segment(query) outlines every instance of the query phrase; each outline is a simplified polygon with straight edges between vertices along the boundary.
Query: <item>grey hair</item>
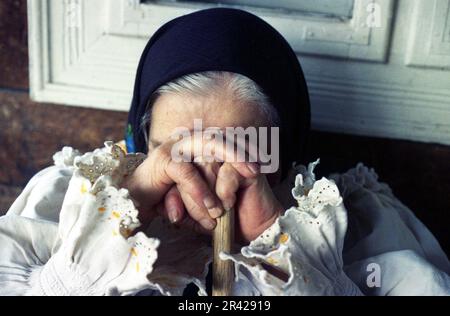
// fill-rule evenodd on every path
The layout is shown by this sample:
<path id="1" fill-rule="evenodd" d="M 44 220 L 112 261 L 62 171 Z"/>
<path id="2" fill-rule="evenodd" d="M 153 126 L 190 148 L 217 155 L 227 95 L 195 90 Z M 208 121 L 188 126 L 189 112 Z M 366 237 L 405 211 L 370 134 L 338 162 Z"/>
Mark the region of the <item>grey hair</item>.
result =
<path id="1" fill-rule="evenodd" d="M 183 94 L 188 94 L 196 96 L 205 96 L 212 95 L 225 88 L 233 94 L 237 101 L 256 104 L 263 114 L 268 118 L 269 122 L 273 126 L 277 126 L 280 120 L 277 111 L 271 103 L 269 99 L 258 85 L 252 80 L 241 74 L 222 71 L 207 71 L 197 73 L 189 74 L 174 80 L 162 86 L 155 91 L 150 98 L 145 114 L 141 120 L 141 124 L 140 128 L 143 130 L 146 142 L 148 145 L 148 130 L 151 119 L 151 110 L 153 104 L 159 96 L 166 93 Z"/>

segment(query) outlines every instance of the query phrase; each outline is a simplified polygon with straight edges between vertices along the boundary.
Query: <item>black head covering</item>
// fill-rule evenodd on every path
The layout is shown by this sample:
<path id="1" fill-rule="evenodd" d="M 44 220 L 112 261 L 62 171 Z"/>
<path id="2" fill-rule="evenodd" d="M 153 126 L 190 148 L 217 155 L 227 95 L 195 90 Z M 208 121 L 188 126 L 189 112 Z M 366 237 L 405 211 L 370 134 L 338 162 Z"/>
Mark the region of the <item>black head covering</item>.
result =
<path id="1" fill-rule="evenodd" d="M 146 153 L 147 148 L 143 132 L 140 127 L 150 97 L 160 86 L 185 75 L 205 71 L 224 71 L 238 73 L 250 78 L 260 86 L 278 112 L 280 119 L 280 137 L 281 165 L 284 174 L 289 168 L 293 161 L 302 161 L 310 123 L 310 106 L 307 88 L 303 73 L 295 53 L 280 33 L 267 23 L 258 17 L 245 11 L 226 8 L 213 8 L 199 11 L 176 18 L 163 25 L 151 38 L 143 52 L 137 71 L 133 98 L 128 120 L 128 138 L 134 142 L 134 148 L 128 149 Z"/>

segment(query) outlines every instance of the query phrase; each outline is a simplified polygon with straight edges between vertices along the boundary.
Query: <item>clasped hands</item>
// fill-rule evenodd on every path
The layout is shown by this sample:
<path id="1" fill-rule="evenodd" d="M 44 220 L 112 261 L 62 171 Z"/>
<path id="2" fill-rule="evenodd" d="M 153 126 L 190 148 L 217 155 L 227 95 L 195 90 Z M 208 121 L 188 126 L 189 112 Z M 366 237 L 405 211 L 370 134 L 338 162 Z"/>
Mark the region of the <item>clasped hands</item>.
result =
<path id="1" fill-rule="evenodd" d="M 181 139 L 170 139 L 155 148 L 150 149 L 147 157 L 134 173 L 125 179 L 123 186 L 129 190 L 131 196 L 137 203 L 141 219 L 144 223 L 148 222 L 158 214 L 167 218 L 176 225 L 188 226 L 196 231 L 209 234 L 216 227 L 216 219 L 222 215 L 225 210 L 234 207 L 236 221 L 235 225 L 236 241 L 245 244 L 253 240 L 273 224 L 276 219 L 283 211 L 282 205 L 275 196 L 270 186 L 266 175 L 261 172 L 260 164 L 240 156 L 248 154 L 251 144 L 245 143 L 245 150 L 237 146 L 226 146 L 225 138 L 218 140 L 216 133 L 216 137 L 185 137 Z M 205 157 L 205 148 L 210 149 Z"/>

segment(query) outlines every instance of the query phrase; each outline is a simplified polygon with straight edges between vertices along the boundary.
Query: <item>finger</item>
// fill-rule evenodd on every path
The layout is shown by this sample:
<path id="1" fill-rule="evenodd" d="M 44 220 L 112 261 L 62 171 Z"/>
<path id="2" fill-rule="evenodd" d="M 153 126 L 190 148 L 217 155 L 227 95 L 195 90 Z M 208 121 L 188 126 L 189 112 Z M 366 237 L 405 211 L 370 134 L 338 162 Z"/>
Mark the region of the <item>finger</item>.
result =
<path id="1" fill-rule="evenodd" d="M 211 189 L 214 189 L 215 184 L 216 180 L 217 174 L 221 166 L 221 163 L 217 162 L 207 162 L 203 161 L 202 157 L 198 157 L 198 158 L 194 160 L 194 165 L 196 166 L 200 173 L 206 181 Z"/>
<path id="2" fill-rule="evenodd" d="M 226 162 L 231 163 L 234 167 L 242 176 L 247 178 L 256 177 L 260 172 L 260 166 L 257 162 L 257 157 L 252 157 L 255 155 L 250 155 L 246 161 L 247 152 L 245 146 L 242 141 L 232 142 L 228 142 L 221 136 L 210 139 L 204 137 L 199 140 L 195 137 L 188 137 L 179 142 L 177 145 L 178 150 L 183 153 L 182 161 L 197 161 L 201 158 L 204 162 Z"/>
<path id="3" fill-rule="evenodd" d="M 208 210 L 204 207 L 200 206 L 192 199 L 191 195 L 187 193 L 179 187 L 178 189 L 181 197 L 183 201 L 186 211 L 190 218 L 194 220 L 195 222 L 199 224 L 205 229 L 209 231 L 214 229 L 216 225 L 216 220 L 212 218 L 209 214 Z"/>
<path id="4" fill-rule="evenodd" d="M 185 211 L 184 204 L 180 194 L 176 186 L 173 186 L 166 194 L 164 200 L 163 216 L 167 217 L 171 223 L 175 223 L 179 221 L 184 217 Z"/>
<path id="5" fill-rule="evenodd" d="M 203 162 L 198 160 L 195 163 L 199 171 L 207 182 L 211 190 L 215 191 L 215 187 L 217 176 L 217 174 L 220 168 L 220 164 L 216 162 L 208 163 Z M 223 208 L 218 208 L 218 207 L 208 211 L 211 218 L 216 218 L 220 217 L 223 213 Z M 217 199 L 217 204 L 221 206 L 221 201 Z"/>
<path id="6" fill-rule="evenodd" d="M 191 199 L 196 205 L 196 216 L 200 217 L 200 211 L 205 208 L 212 214 L 220 213 L 223 211 L 221 205 L 216 197 L 194 164 L 185 162 L 178 162 L 172 161 L 167 165 L 166 171 L 171 179 L 175 182 L 180 193 L 183 192 L 182 197 L 184 202 L 186 195 L 189 195 Z"/>
<path id="7" fill-rule="evenodd" d="M 217 195 L 221 201 L 225 209 L 231 209 L 235 205 L 236 201 L 236 193 L 238 190 L 243 179 L 239 172 L 234 168 L 234 166 L 228 163 L 224 163 L 219 170 L 216 183 L 215 190 Z"/>

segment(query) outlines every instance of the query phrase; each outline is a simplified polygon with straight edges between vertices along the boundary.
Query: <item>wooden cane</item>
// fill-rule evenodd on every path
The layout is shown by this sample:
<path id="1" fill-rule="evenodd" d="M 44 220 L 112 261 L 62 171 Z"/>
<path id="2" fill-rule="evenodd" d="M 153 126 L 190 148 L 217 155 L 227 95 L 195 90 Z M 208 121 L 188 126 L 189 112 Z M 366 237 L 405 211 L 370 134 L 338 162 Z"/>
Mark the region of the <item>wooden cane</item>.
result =
<path id="1" fill-rule="evenodd" d="M 234 281 L 234 266 L 231 260 L 222 261 L 219 257 L 220 252 L 224 252 L 231 253 L 234 239 L 234 209 L 233 208 L 226 210 L 223 215 L 217 219 L 217 225 L 213 233 L 213 279 L 212 296 L 231 296 L 232 285 Z"/>

